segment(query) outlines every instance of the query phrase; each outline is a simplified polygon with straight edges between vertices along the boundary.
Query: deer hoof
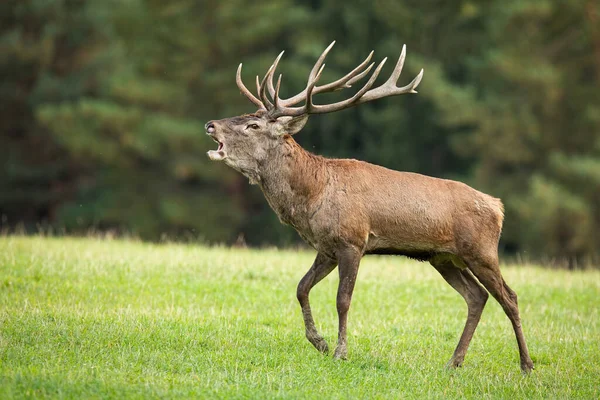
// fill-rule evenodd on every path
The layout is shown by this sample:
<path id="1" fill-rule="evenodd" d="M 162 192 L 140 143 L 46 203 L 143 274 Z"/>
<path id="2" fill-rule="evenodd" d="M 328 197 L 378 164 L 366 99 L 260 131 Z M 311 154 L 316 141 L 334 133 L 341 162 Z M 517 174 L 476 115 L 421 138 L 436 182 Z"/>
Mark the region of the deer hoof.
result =
<path id="1" fill-rule="evenodd" d="M 531 360 L 527 360 L 529 361 L 521 362 L 521 369 L 522 373 L 527 375 L 528 374 L 532 372 L 535 369 L 532 361 Z"/>
<path id="2" fill-rule="evenodd" d="M 340 347 L 338 346 L 335 351 L 334 354 L 333 358 L 336 360 L 346 360 L 347 358 L 347 349 L 344 347 Z"/>
<path id="3" fill-rule="evenodd" d="M 463 359 L 453 358 L 446 364 L 446 368 L 451 369 L 455 369 L 459 367 L 462 367 Z"/>
<path id="4" fill-rule="evenodd" d="M 307 335 L 307 337 L 311 344 L 320 352 L 326 355 L 329 351 L 328 345 L 326 341 L 321 337 L 319 336 L 315 336 L 317 337 Z"/>
<path id="5" fill-rule="evenodd" d="M 321 339 L 321 340 L 313 344 L 318 351 L 324 354 L 330 353 L 329 352 L 329 350 L 328 345 L 324 339 Z"/>

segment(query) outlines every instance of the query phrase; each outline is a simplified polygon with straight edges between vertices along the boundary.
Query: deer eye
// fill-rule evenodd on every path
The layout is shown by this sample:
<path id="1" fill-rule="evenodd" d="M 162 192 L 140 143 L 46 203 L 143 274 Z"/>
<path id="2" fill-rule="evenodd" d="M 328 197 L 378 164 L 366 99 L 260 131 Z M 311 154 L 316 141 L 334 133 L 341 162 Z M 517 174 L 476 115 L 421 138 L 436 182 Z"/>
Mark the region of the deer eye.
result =
<path id="1" fill-rule="evenodd" d="M 246 127 L 247 130 L 249 128 L 254 130 L 256 129 L 259 129 L 259 126 L 258 125 L 253 123 L 254 124 L 248 124 Z"/>

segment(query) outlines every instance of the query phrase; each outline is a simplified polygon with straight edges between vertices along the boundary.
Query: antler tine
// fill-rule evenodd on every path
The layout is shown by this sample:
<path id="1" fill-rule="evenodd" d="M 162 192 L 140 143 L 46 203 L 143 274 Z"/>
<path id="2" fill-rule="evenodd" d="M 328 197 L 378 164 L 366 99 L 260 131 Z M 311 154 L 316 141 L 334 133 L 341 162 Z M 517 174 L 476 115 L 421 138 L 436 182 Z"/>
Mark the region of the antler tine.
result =
<path id="1" fill-rule="evenodd" d="M 274 73 L 277 67 L 279 62 L 285 51 L 285 50 L 278 55 L 273 64 L 273 73 L 271 76 L 271 80 L 270 78 L 267 82 L 267 88 L 271 97 L 275 100 L 274 95 L 275 97 L 275 90 L 273 82 Z"/>
<path id="2" fill-rule="evenodd" d="M 351 103 L 355 100 L 361 97 L 371 88 L 379 74 L 380 74 L 381 70 L 386 62 L 387 62 L 387 57 L 385 57 L 380 63 L 377 67 L 372 75 L 364 86 L 350 99 L 349 103 Z"/>
<path id="3" fill-rule="evenodd" d="M 322 69 L 322 64 L 323 64 L 326 57 L 333 46 L 335 45 L 336 41 L 334 40 L 323 52 L 313 67 L 311 71 L 309 76 L 309 80 L 314 79 L 317 75 Z"/>
<path id="4" fill-rule="evenodd" d="M 236 77 L 236 83 L 241 92 L 253 103 L 259 107 L 259 108 L 266 109 L 266 108 L 263 103 L 250 92 L 244 84 L 241 77 L 242 63 L 240 63 L 237 70 Z"/>
<path id="5" fill-rule="evenodd" d="M 404 44 L 399 58 L 397 63 L 392 73 L 389 78 L 386 82 L 386 84 L 389 83 L 393 84 L 395 86 L 401 74 L 403 67 L 406 55 L 406 45 Z"/>
<path id="6" fill-rule="evenodd" d="M 421 69 L 418 75 L 407 85 L 404 87 L 398 89 L 401 91 L 406 91 L 406 93 L 418 93 L 415 89 L 420 83 L 423 77 L 424 73 L 424 69 Z"/>
<path id="7" fill-rule="evenodd" d="M 367 93 L 374 83 L 376 79 L 380 73 L 383 66 L 387 60 L 385 57 L 379 64 L 367 82 L 355 95 L 348 99 L 338 102 L 330 104 L 324 105 L 313 105 L 312 109 L 313 113 L 324 113 L 331 112 L 343 109 L 349 107 L 353 105 L 357 102 Z"/>
<path id="8" fill-rule="evenodd" d="M 264 105 L 267 110 L 272 109 L 273 105 L 266 95 L 266 86 L 267 86 L 266 82 L 271 79 L 272 79 L 272 75 L 274 71 L 275 64 L 273 64 L 268 70 L 260 83 L 259 82 L 259 76 L 256 77 L 257 88 L 260 99 Z"/>
<path id="9" fill-rule="evenodd" d="M 375 63 L 371 63 L 364 71 L 352 78 L 343 86 L 346 87 L 350 87 L 355 83 L 359 81 L 370 72 L 371 69 Z"/>
<path id="10" fill-rule="evenodd" d="M 324 69 L 325 65 L 326 64 L 323 64 L 318 71 L 312 80 L 311 80 L 309 76 L 309 82 L 307 86 L 306 93 L 305 112 L 308 113 L 312 110 L 313 106 L 312 100 L 313 92 L 314 89 Z M 311 71 L 311 75 L 312 77 L 312 73 Z"/>
<path id="11" fill-rule="evenodd" d="M 338 80 L 318 88 L 322 88 L 322 92 L 326 92 L 330 87 L 333 91 L 351 87 L 351 85 L 363 78 L 370 70 L 375 63 L 371 63 L 364 71 L 360 72 L 370 61 L 374 53 L 373 49 L 364 61 L 346 75 Z"/>
<path id="12" fill-rule="evenodd" d="M 274 108 L 276 111 L 279 107 L 279 103 L 280 101 L 279 96 L 279 92 L 282 78 L 282 74 L 280 74 L 278 78 L 277 85 L 276 83 L 275 91 L 273 96 Z"/>

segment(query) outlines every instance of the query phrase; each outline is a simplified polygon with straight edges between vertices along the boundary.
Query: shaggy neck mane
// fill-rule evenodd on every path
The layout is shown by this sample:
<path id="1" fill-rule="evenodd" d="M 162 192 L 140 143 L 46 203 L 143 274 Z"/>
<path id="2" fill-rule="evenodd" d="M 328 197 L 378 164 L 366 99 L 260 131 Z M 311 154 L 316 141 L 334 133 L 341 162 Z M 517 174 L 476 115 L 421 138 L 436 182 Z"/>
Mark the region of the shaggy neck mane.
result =
<path id="1" fill-rule="evenodd" d="M 288 222 L 294 211 L 301 211 L 313 202 L 322 192 L 328 180 L 328 173 L 325 158 L 312 154 L 304 149 L 290 136 L 286 135 L 283 139 L 284 143 L 272 150 L 267 159 L 261 166 L 259 173 L 260 177 L 260 187 L 271 206 L 279 215 L 281 219 Z"/>

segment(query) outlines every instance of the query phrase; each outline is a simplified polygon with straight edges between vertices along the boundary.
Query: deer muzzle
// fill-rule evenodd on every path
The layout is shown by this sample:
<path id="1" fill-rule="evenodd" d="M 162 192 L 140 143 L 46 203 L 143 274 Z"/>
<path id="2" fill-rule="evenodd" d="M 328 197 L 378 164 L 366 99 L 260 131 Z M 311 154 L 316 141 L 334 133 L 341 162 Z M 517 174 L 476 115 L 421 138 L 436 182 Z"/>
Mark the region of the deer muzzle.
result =
<path id="1" fill-rule="evenodd" d="M 222 142 L 217 139 L 214 135 L 216 131 L 215 125 L 212 121 L 208 121 L 205 126 L 206 133 L 218 144 L 217 150 L 211 150 L 207 152 L 209 158 L 214 161 L 220 161 L 226 158 L 226 153 L 224 150 L 224 146 Z"/>

